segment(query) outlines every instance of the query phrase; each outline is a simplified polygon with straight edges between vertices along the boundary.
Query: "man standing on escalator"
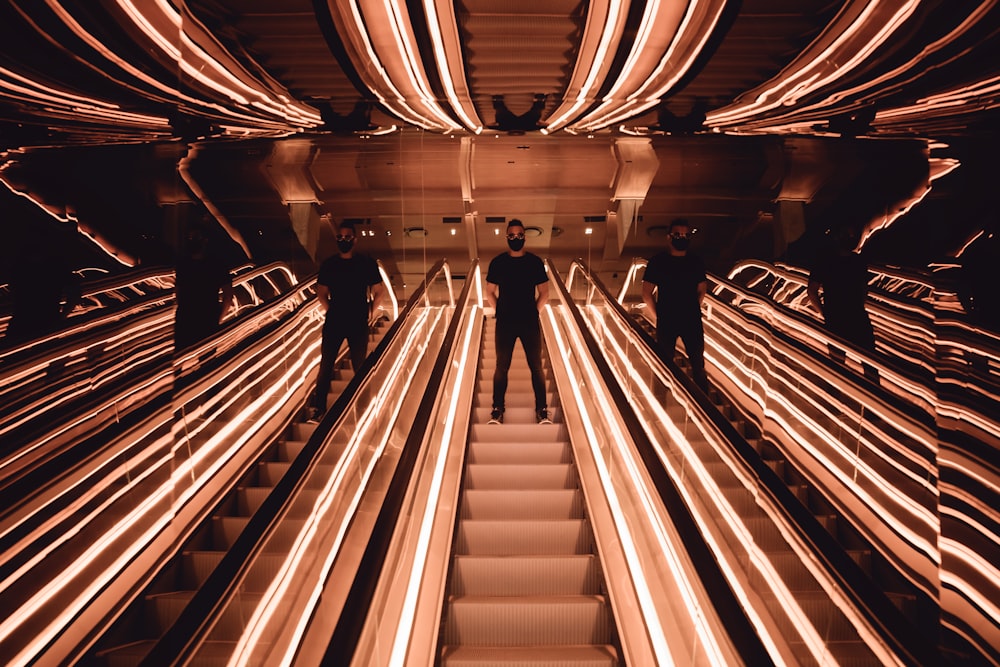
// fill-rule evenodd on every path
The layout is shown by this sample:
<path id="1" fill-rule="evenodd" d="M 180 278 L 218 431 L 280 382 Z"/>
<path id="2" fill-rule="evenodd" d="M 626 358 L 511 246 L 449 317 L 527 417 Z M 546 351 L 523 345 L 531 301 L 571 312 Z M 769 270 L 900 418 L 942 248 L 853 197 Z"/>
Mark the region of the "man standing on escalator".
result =
<path id="1" fill-rule="evenodd" d="M 525 228 L 521 220 L 513 219 L 508 222 L 507 233 L 508 251 L 496 256 L 489 264 L 486 279 L 487 284 L 486 295 L 490 306 L 495 307 L 496 319 L 495 339 L 497 363 L 493 378 L 493 402 L 489 424 L 502 424 L 504 416 L 508 374 L 516 341 L 520 339 L 528 363 L 534 395 L 537 423 L 551 423 L 547 407 L 546 391 L 542 365 L 542 342 L 539 311 L 549 300 L 548 278 L 543 261 L 536 255 L 525 250 Z"/>
<path id="2" fill-rule="evenodd" d="M 351 223 L 345 222 L 339 226 L 336 237 L 338 253 L 325 260 L 320 266 L 316 287 L 316 293 L 321 309 L 325 314 L 322 337 L 321 360 L 309 418 L 309 422 L 317 422 L 327 408 L 327 398 L 338 353 L 342 344 L 346 339 L 353 370 L 358 372 L 367 355 L 370 313 L 377 309 L 385 291 L 377 263 L 372 257 L 354 252 L 356 240 L 355 229 Z"/>
<path id="3" fill-rule="evenodd" d="M 670 247 L 649 260 L 643 276 L 643 299 L 648 313 L 655 313 L 656 334 L 660 357 L 669 362 L 673 358 L 678 337 L 682 340 L 692 371 L 693 379 L 700 388 L 707 391 L 708 387 L 704 358 L 704 337 L 701 308 L 707 289 L 707 279 L 704 261 L 698 256 L 688 252 L 693 231 L 687 219 L 679 218 L 671 222 L 669 228 Z"/>

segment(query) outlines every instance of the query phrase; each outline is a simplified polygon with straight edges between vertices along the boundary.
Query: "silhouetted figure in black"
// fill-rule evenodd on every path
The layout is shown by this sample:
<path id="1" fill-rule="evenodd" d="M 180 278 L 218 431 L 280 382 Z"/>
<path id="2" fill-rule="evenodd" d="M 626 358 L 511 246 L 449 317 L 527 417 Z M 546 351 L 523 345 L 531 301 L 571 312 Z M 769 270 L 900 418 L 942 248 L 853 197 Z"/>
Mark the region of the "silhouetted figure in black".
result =
<path id="1" fill-rule="evenodd" d="M 976 324 L 995 332 L 1000 332 L 1000 257 L 1000 233 L 987 228 L 982 236 L 972 243 L 961 255 L 961 268 L 959 272 L 959 296 L 968 314 Z"/>
<path id="2" fill-rule="evenodd" d="M 869 279 L 868 264 L 855 250 L 858 240 L 858 234 L 853 228 L 843 227 L 830 232 L 832 246 L 815 264 L 810 274 L 807 289 L 810 302 L 822 313 L 825 327 L 829 332 L 871 354 L 875 352 L 875 338 L 873 328 L 866 307 Z M 843 362 L 846 352 L 830 344 L 830 355 Z M 869 365 L 865 365 L 865 375 L 876 380 L 878 374 Z"/>
<path id="3" fill-rule="evenodd" d="M 316 285 L 316 296 L 324 315 L 324 324 L 322 333 L 321 360 L 308 421 L 316 423 L 327 409 L 328 395 L 336 361 L 341 346 L 346 339 L 353 370 L 357 373 L 366 358 L 370 324 L 370 314 L 377 309 L 385 292 L 377 262 L 373 257 L 355 252 L 356 237 L 355 228 L 350 222 L 342 222 L 338 228 L 336 238 L 338 253 L 321 262 Z"/>
<path id="4" fill-rule="evenodd" d="M 202 341 L 217 331 L 221 321 L 233 303 L 233 290 L 231 273 L 223 260 L 211 249 L 208 221 L 204 218 L 188 226 L 176 267 L 175 290 L 176 306 L 175 345 L 178 350 Z"/>
<path id="5" fill-rule="evenodd" d="M 545 105 L 546 95 L 542 94 L 536 94 L 531 108 L 523 114 L 517 115 L 509 110 L 502 95 L 493 95 L 493 104 L 496 122 L 492 127 L 504 131 L 515 133 L 521 133 L 529 131 L 536 131 L 541 129 L 540 120 Z"/>
<path id="6" fill-rule="evenodd" d="M 688 135 L 696 133 L 704 129 L 703 125 L 706 119 L 708 104 L 704 98 L 697 98 L 694 102 L 690 111 L 685 116 L 678 116 L 671 111 L 666 102 L 662 103 L 658 110 L 658 119 L 657 128 L 669 134 L 682 135 Z"/>
<path id="7" fill-rule="evenodd" d="M 691 366 L 693 379 L 703 391 L 709 391 L 704 359 L 704 337 L 701 306 L 707 291 L 707 276 L 704 262 L 699 256 L 688 252 L 693 231 L 685 218 L 677 218 L 670 223 L 670 247 L 649 259 L 643 277 L 643 299 L 648 312 L 655 313 L 656 334 L 659 354 L 665 361 L 673 361 L 677 340 L 681 339 Z"/>
<path id="8" fill-rule="evenodd" d="M 828 130 L 839 134 L 843 137 L 853 138 L 859 136 L 864 136 L 872 131 L 871 123 L 875 120 L 876 110 L 873 105 L 868 105 L 859 109 L 833 117 L 828 122 Z"/>
<path id="9" fill-rule="evenodd" d="M 337 134 L 349 134 L 354 132 L 370 130 L 375 128 L 370 121 L 372 104 L 364 100 L 358 100 L 351 112 L 345 115 L 335 111 L 329 102 L 320 102 L 316 103 L 324 122 L 325 128 Z"/>
<path id="10" fill-rule="evenodd" d="M 39 338 L 60 328 L 68 315 L 79 302 L 81 294 L 80 278 L 74 271 L 74 267 L 68 253 L 63 247 L 47 236 L 26 232 L 19 242 L 14 241 L 10 248 L 8 288 L 10 292 L 11 317 L 2 343 L 8 347 Z"/>

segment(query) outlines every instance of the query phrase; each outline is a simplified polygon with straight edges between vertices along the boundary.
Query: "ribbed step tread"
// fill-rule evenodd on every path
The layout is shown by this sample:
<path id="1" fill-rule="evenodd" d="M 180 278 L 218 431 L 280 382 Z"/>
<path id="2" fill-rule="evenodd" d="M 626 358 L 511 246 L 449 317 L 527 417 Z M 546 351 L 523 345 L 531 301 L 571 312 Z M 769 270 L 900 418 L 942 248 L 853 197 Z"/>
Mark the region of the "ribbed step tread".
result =
<path id="1" fill-rule="evenodd" d="M 601 646 L 586 645 L 582 646 L 490 647 L 445 646 L 441 655 L 441 664 L 445 667 L 614 667 L 618 665 L 616 650 L 611 646 Z"/>
<path id="2" fill-rule="evenodd" d="M 531 441 L 485 442 L 472 440 L 469 444 L 467 459 L 467 464 L 559 464 L 572 462 L 572 450 L 567 442 L 552 441 L 544 442 Z M 506 429 L 505 425 L 491 425 L 491 427 L 499 430 Z M 542 425 L 534 428 L 544 428 Z"/>
<path id="3" fill-rule="evenodd" d="M 504 419 L 504 424 L 534 424 L 536 420 L 533 397 L 529 405 L 517 406 L 506 405 Z M 492 408 L 489 397 L 481 406 L 474 408 L 471 422 L 475 424 L 487 424 L 491 416 Z M 548 405 L 549 419 L 558 424 L 563 421 L 561 407 Z"/>
<path id="4" fill-rule="evenodd" d="M 578 478 L 574 465 L 567 463 L 562 464 L 534 465 L 502 464 L 471 464 L 466 467 L 465 478 L 465 489 L 521 489 L 525 490 L 536 489 L 577 488 Z"/>
<path id="5" fill-rule="evenodd" d="M 589 525 L 584 519 L 559 521 L 463 520 L 459 522 L 454 553 L 459 554 L 490 555 L 496 556 L 511 555 L 537 555 L 584 554 L 592 552 L 593 540 Z"/>
<path id="6" fill-rule="evenodd" d="M 449 601 L 443 637 L 445 645 L 456 644 L 486 646 L 518 646 L 604 644 L 610 643 L 612 632 L 612 619 L 605 598 L 601 596 L 492 597 L 467 596 Z"/>
<path id="7" fill-rule="evenodd" d="M 602 576 L 596 555 L 562 556 L 455 556 L 451 581 L 451 596 L 460 596 L 593 595 L 600 593 Z"/>
<path id="8" fill-rule="evenodd" d="M 505 416 L 504 424 L 473 424 L 470 428 L 470 441 L 475 442 L 483 442 L 508 443 L 524 441 L 533 442 L 556 442 L 565 443 L 566 439 L 565 425 L 559 424 L 537 424 L 534 419 L 528 423 L 511 423 Z"/>
<path id="9" fill-rule="evenodd" d="M 582 494 L 576 489 L 492 490 L 466 490 L 462 498 L 459 517 L 463 519 L 491 520 L 496 519 L 525 520 L 582 519 L 584 515 L 584 502 Z"/>
<path id="10" fill-rule="evenodd" d="M 190 550 L 183 553 L 184 586 L 191 588 L 200 587 L 225 555 L 225 551 L 208 551 Z M 285 561 L 284 555 L 276 553 L 263 553 L 258 555 L 243 582 L 242 589 L 252 593 L 263 593 L 278 574 Z"/>

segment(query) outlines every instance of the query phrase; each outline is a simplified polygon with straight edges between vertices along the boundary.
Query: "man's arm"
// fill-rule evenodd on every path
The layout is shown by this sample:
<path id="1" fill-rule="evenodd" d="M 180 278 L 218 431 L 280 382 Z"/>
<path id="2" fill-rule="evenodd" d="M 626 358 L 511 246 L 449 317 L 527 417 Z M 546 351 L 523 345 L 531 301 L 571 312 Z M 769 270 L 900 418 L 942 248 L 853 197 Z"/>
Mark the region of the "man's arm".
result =
<path id="1" fill-rule="evenodd" d="M 656 286 L 652 283 L 644 280 L 642 283 L 643 289 L 642 297 L 646 308 L 646 318 L 655 323 L 656 319 L 656 301 L 654 297 L 654 291 Z"/>
<path id="2" fill-rule="evenodd" d="M 707 292 L 707 280 L 702 280 L 704 281 L 699 282 L 697 288 L 699 306 L 703 305 L 704 298 Z"/>
<path id="3" fill-rule="evenodd" d="M 231 277 L 227 280 L 223 280 L 221 285 L 222 305 L 220 313 L 220 324 L 236 307 L 234 300 L 235 292 L 232 284 Z M 227 272 L 227 278 L 229 277 Z"/>
<path id="4" fill-rule="evenodd" d="M 486 295 L 489 306 L 495 309 L 497 305 L 499 290 L 499 285 L 488 282 L 486 284 Z"/>
<path id="5" fill-rule="evenodd" d="M 536 286 L 537 289 L 536 306 L 539 311 L 542 309 L 549 300 L 549 284 L 547 281 Z"/>
<path id="6" fill-rule="evenodd" d="M 811 279 L 808 281 L 807 290 L 808 298 L 811 304 L 822 314 L 823 312 L 823 304 L 820 295 L 821 283 L 815 280 Z"/>
<path id="7" fill-rule="evenodd" d="M 320 305 L 321 310 L 324 314 L 328 311 L 330 303 L 330 290 L 326 285 L 318 284 L 316 286 L 316 295 Z"/>
<path id="8" fill-rule="evenodd" d="M 371 311 L 374 312 L 378 309 L 385 294 L 386 290 L 384 282 L 378 282 L 370 287 L 372 299 L 371 304 Z"/>

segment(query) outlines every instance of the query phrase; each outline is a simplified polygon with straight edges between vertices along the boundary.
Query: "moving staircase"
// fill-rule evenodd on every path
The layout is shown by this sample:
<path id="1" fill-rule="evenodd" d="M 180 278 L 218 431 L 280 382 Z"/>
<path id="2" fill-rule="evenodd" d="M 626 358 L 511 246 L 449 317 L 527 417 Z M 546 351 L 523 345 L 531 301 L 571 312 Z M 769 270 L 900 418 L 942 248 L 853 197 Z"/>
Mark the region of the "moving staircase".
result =
<path id="1" fill-rule="evenodd" d="M 494 342 L 495 320 L 489 319 L 485 328 L 479 371 L 476 405 L 473 413 L 442 628 L 441 665 L 452 667 L 502 664 L 564 666 L 619 665 L 616 629 L 566 429 L 562 422 L 547 355 L 544 363 L 552 424 L 537 424 L 528 365 L 518 343 L 510 371 L 504 423 L 488 424 L 492 399 L 492 374 L 496 362 Z"/>
<path id="2" fill-rule="evenodd" d="M 300 410 L 300 416 L 286 427 L 282 436 L 272 444 L 195 532 L 176 556 L 156 576 L 143 592 L 89 653 L 82 663 L 112 667 L 129 667 L 140 664 L 158 640 L 178 617 L 208 577 L 220 563 L 227 552 L 302 449 L 317 426 L 306 422 L 305 410 Z M 247 602 L 246 610 L 252 610 L 272 579 L 267 574 L 280 566 L 284 556 L 263 554 L 262 559 L 273 566 L 257 568 L 258 580 L 248 576 L 241 594 Z M 355 374 L 345 347 L 340 354 L 326 405 L 333 405 Z M 218 633 L 235 641 L 243 630 L 245 618 L 236 612 L 222 617 L 223 626 L 230 624 L 231 630 Z M 374 349 L 388 328 L 386 320 L 380 318 L 370 332 L 369 350 Z M 286 533 L 285 543 L 292 540 L 302 522 L 282 522 L 277 529 Z M 228 655 L 231 649 L 227 644 L 219 647 L 219 655 Z"/>

